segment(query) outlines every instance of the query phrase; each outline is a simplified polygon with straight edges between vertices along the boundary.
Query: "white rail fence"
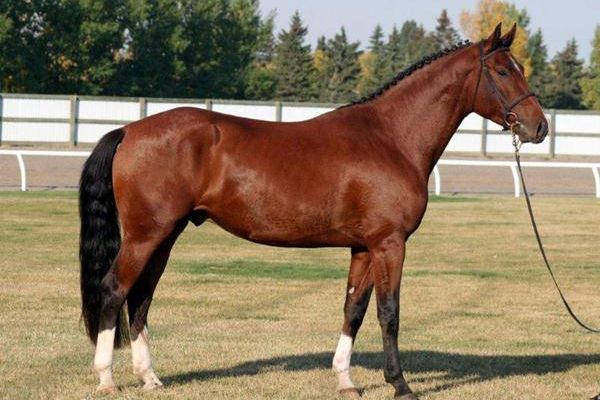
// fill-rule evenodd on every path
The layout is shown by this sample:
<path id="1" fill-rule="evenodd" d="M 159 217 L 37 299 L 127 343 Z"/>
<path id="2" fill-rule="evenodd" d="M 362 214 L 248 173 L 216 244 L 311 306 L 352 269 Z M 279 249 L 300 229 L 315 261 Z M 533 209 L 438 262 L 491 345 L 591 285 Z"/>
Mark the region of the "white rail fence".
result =
<path id="1" fill-rule="evenodd" d="M 443 159 L 438 162 L 433 171 L 434 183 L 434 193 L 441 196 L 442 190 L 442 183 L 439 165 L 454 166 L 491 167 L 497 167 L 510 168 L 512 175 L 514 187 L 514 197 L 520 197 L 522 191 L 517 169 L 516 161 L 488 161 L 466 160 L 449 160 Z M 86 158 L 92 153 L 88 151 L 47 151 L 25 150 L 0 150 L 0 156 L 15 156 L 20 170 L 20 183 L 21 191 L 27 191 L 27 170 L 23 156 L 62 157 L 81 157 Z M 580 169 L 591 169 L 595 186 L 595 196 L 600 199 L 600 163 L 555 162 L 521 162 L 522 168 L 557 168 Z"/>
<path id="2" fill-rule="evenodd" d="M 250 118 L 274 121 L 293 122 L 315 117 L 337 108 L 337 104 L 297 103 L 273 101 L 248 101 L 201 99 L 173 99 L 48 95 L 22 94 L 0 94 L 0 144 L 60 143 L 73 146 L 93 144 L 106 132 L 141 118 L 180 106 L 190 106 Z M 550 124 L 549 138 L 539 145 L 524 146 L 523 153 L 545 154 L 553 157 L 557 155 L 577 155 L 600 156 L 600 112 L 564 110 L 545 110 Z M 471 113 L 461 124 L 447 147 L 446 152 L 511 153 L 512 147 L 499 126 Z"/>

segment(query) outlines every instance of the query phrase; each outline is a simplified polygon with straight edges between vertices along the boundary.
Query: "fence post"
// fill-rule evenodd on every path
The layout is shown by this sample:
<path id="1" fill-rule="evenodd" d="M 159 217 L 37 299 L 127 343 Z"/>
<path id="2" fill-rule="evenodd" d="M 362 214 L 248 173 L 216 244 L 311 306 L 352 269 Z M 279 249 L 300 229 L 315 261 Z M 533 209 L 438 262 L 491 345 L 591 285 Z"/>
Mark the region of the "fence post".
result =
<path id="1" fill-rule="evenodd" d="M 205 103 L 206 110 L 211 111 L 212 111 L 213 105 L 213 101 L 211 99 L 207 99 L 206 98 Z"/>
<path id="2" fill-rule="evenodd" d="M 4 99 L 2 95 L 0 93 L 0 146 L 2 146 L 2 130 L 3 112 L 3 107 Z"/>
<path id="3" fill-rule="evenodd" d="M 551 158 L 555 158 L 556 152 L 556 111 L 557 110 L 554 109 L 550 110 L 551 117 L 550 126 L 550 133 L 549 131 L 550 139 L 550 143 L 549 148 L 550 156 Z"/>
<path id="4" fill-rule="evenodd" d="M 481 148 L 481 152 L 484 157 L 487 156 L 487 143 L 488 127 L 488 123 L 487 119 L 482 117 L 483 122 L 482 123 L 482 127 Z"/>
<path id="5" fill-rule="evenodd" d="M 139 100 L 139 116 L 141 120 L 147 116 L 147 99 L 143 97 L 140 97 Z"/>
<path id="6" fill-rule="evenodd" d="M 70 95 L 70 109 L 69 122 L 70 142 L 72 146 L 77 146 L 78 142 L 77 133 L 77 125 L 78 103 L 78 95 Z"/>
<path id="7" fill-rule="evenodd" d="M 275 103 L 276 113 L 275 118 L 277 122 L 281 122 L 282 120 L 282 102 L 280 101 L 276 101 Z"/>

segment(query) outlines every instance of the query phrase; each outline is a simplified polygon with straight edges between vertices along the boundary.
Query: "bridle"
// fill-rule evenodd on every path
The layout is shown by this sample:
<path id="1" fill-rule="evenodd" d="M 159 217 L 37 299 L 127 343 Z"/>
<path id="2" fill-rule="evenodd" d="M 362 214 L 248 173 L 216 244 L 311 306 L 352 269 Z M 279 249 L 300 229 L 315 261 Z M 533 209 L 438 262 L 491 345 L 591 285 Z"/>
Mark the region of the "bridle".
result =
<path id="1" fill-rule="evenodd" d="M 518 140 L 514 128 L 520 124 L 518 116 L 513 110 L 515 107 L 529 97 L 535 97 L 534 93 L 529 91 L 519 96 L 511 102 L 509 102 L 499 89 L 490 72 L 490 70 L 485 61 L 497 53 L 502 52 L 509 51 L 508 47 L 501 47 L 494 50 L 486 55 L 484 52 L 483 40 L 478 45 L 479 49 L 480 67 L 480 71 L 473 99 L 472 109 L 474 110 L 475 103 L 483 75 L 485 77 L 487 82 L 491 88 L 492 92 L 500 102 L 503 108 L 503 113 L 504 117 L 503 122 L 503 126 L 504 130 L 510 130 L 513 135 L 513 141 Z"/>

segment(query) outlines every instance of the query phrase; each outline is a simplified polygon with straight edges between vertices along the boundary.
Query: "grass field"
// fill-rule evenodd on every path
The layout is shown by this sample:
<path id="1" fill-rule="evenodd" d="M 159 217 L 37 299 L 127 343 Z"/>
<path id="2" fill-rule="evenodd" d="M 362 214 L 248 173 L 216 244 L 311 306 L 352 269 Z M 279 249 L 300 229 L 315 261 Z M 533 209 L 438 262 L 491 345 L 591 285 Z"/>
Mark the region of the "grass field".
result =
<path id="1" fill-rule="evenodd" d="M 401 299 L 400 349 L 407 381 L 422 399 L 586 399 L 600 391 L 600 335 L 586 334 L 568 318 L 537 253 L 523 200 L 496 198 L 442 198 L 432 200 L 422 226 L 409 242 Z M 111 398 L 184 399 L 335 399 L 335 377 L 329 366 L 340 330 L 349 251 L 344 249 L 280 249 L 256 245 L 237 239 L 208 223 L 199 228 L 188 227 L 174 248 L 172 259 L 160 283 L 150 313 L 151 344 L 156 369 L 166 386 L 164 390 L 145 394 L 131 372 L 129 349 L 115 353 L 115 376 L 121 391 Z M 0 193 L 0 399 L 92 399 L 97 377 L 91 367 L 93 352 L 79 320 L 77 199 L 74 193 Z M 600 325 L 600 228 L 600 200 L 588 198 L 535 198 L 534 203 L 545 242 L 558 277 L 575 309 L 591 324 Z M 391 399 L 393 391 L 383 380 L 380 332 L 372 303 L 355 346 L 353 376 L 367 399 Z"/>

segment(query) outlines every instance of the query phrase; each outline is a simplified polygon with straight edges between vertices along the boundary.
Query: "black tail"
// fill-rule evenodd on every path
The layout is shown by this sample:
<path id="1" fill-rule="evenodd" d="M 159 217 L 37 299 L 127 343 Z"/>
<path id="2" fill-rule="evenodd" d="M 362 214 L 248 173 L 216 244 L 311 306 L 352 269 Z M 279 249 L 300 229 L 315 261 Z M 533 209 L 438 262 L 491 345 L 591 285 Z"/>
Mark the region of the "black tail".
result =
<path id="1" fill-rule="evenodd" d="M 82 302 L 82 318 L 85 323 L 87 334 L 95 345 L 98 335 L 100 314 L 102 302 L 101 289 L 101 282 L 108 271 L 119 250 L 121 243 L 120 231 L 112 184 L 112 170 L 113 158 L 117 147 L 124 137 L 123 129 L 118 129 L 108 133 L 101 139 L 84 165 L 80 181 L 79 206 L 81 224 L 80 239 L 80 279 Z M 125 317 L 122 309 L 119 314 L 116 326 L 115 347 L 119 347 L 127 341 Z"/>

